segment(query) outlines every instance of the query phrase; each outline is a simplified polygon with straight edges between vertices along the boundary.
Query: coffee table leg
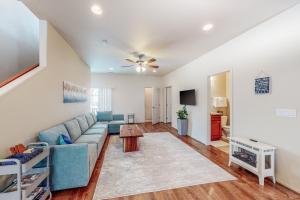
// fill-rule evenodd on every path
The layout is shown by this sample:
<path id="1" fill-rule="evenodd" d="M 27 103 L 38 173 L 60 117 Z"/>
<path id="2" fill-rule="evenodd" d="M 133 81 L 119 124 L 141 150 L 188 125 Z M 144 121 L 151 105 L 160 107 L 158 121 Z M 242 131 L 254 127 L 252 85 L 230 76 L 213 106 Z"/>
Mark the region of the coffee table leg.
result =
<path id="1" fill-rule="evenodd" d="M 128 152 L 137 151 L 139 150 L 138 145 L 138 137 L 128 137 L 123 139 L 124 145 L 124 152 Z"/>

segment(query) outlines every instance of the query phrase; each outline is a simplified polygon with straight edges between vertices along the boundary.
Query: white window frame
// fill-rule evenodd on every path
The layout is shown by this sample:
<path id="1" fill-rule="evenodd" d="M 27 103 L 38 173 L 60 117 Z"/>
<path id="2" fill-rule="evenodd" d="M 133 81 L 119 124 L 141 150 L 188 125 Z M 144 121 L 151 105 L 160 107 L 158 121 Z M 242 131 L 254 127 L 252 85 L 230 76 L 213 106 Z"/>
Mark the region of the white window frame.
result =
<path id="1" fill-rule="evenodd" d="M 112 88 L 91 88 L 90 95 L 90 104 L 91 112 L 97 113 L 95 112 L 99 111 L 112 111 Z"/>

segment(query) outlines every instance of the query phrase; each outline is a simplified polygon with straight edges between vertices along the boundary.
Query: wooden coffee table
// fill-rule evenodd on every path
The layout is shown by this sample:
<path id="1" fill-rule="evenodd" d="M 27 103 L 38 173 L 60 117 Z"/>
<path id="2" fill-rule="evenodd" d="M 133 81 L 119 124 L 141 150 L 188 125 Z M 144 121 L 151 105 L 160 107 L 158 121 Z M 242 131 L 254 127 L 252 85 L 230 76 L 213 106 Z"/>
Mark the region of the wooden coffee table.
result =
<path id="1" fill-rule="evenodd" d="M 143 133 L 140 128 L 136 125 L 122 125 L 120 129 L 120 138 L 123 138 L 123 151 L 126 152 L 138 151 L 139 149 L 138 137 L 143 137 Z"/>

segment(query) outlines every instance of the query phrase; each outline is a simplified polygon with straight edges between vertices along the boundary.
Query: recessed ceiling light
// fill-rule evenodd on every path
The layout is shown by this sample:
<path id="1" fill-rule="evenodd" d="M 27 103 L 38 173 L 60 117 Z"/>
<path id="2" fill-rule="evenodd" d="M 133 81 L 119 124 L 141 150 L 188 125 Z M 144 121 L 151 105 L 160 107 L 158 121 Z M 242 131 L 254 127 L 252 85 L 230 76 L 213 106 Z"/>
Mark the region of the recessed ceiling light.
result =
<path id="1" fill-rule="evenodd" d="M 209 30 L 213 29 L 214 25 L 212 24 L 207 24 L 203 26 L 202 29 L 204 31 L 211 31 Z"/>
<path id="2" fill-rule="evenodd" d="M 91 6 L 91 10 L 94 14 L 99 15 L 101 15 L 103 12 L 100 6 L 95 4 L 96 5 Z"/>
<path id="3" fill-rule="evenodd" d="M 104 39 L 103 41 L 102 39 L 102 44 L 103 46 L 107 46 L 108 42 L 108 40 Z"/>

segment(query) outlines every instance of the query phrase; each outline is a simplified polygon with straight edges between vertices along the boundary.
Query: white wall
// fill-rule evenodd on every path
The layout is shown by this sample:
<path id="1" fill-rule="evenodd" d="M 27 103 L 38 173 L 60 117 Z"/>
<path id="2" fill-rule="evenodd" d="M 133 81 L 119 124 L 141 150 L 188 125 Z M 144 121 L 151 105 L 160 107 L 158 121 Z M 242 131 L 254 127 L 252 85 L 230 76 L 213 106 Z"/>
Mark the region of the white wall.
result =
<path id="1" fill-rule="evenodd" d="M 39 21 L 24 4 L 19 1 L 15 0 L 1 0 L 0 3 L 1 10 L 0 15 L 0 70 L 0 83 L 20 71 L 34 64 L 38 64 L 39 62 Z"/>
<path id="2" fill-rule="evenodd" d="M 300 192 L 300 147 L 299 143 L 300 139 L 300 117 L 294 118 L 283 118 L 275 116 L 275 108 L 285 108 L 300 109 L 300 92 L 297 86 L 300 86 L 300 28 L 299 24 L 300 18 L 300 4 L 245 33 L 214 50 L 202 56 L 190 63 L 164 77 L 164 86 L 172 86 L 173 100 L 173 124 L 176 128 L 176 116 L 175 112 L 179 107 L 179 90 L 196 88 L 197 92 L 197 106 L 189 106 L 188 109 L 191 114 L 190 119 L 191 123 L 189 128 L 191 136 L 198 140 L 207 144 L 209 140 L 208 117 L 208 76 L 230 70 L 232 70 L 233 88 L 232 92 L 233 96 L 233 135 L 253 138 L 271 144 L 277 147 L 276 173 L 278 181 L 291 188 Z M 254 95 L 254 78 L 263 70 L 272 77 L 272 94 L 268 95 Z"/>
<path id="3" fill-rule="evenodd" d="M 139 75 L 119 75 L 107 74 L 93 73 L 91 80 L 91 86 L 97 88 L 112 88 L 112 107 L 113 113 L 117 114 L 118 113 L 127 115 L 129 113 L 135 113 L 136 122 L 145 122 L 145 100 L 144 89 L 147 87 L 160 87 L 162 83 L 161 80 L 163 79 L 160 77 L 149 76 Z"/>
<path id="4" fill-rule="evenodd" d="M 89 88 L 90 84 L 90 69 L 80 58 L 76 53 L 60 35 L 55 30 L 51 25 L 48 26 L 47 51 L 47 67 L 34 76 L 27 80 L 17 87 L 10 91 L 0 97 L 0 125 L 1 129 L 0 134 L 0 158 L 3 158 L 9 154 L 9 147 L 21 143 L 25 144 L 36 139 L 38 132 L 42 130 L 89 111 L 89 102 L 79 103 L 63 104 L 63 81 L 66 80 L 79 85 Z"/>

